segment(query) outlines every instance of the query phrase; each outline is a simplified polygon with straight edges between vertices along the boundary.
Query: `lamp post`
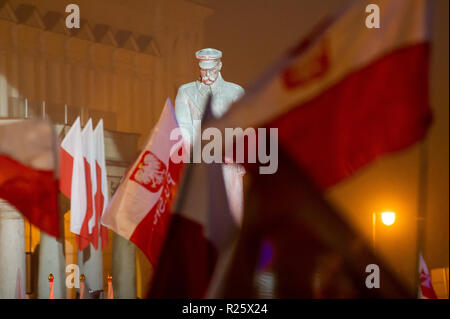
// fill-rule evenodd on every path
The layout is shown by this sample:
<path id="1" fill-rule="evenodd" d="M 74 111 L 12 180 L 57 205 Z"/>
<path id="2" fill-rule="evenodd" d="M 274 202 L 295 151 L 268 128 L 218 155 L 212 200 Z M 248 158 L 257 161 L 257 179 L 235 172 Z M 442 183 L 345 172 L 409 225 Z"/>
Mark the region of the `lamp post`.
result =
<path id="1" fill-rule="evenodd" d="M 372 241 L 373 249 L 375 252 L 376 244 L 376 229 L 378 217 L 379 215 L 381 218 L 382 223 L 387 226 L 391 226 L 395 221 L 396 217 L 396 213 L 391 211 L 386 211 L 381 213 L 373 212 L 372 215 Z"/>

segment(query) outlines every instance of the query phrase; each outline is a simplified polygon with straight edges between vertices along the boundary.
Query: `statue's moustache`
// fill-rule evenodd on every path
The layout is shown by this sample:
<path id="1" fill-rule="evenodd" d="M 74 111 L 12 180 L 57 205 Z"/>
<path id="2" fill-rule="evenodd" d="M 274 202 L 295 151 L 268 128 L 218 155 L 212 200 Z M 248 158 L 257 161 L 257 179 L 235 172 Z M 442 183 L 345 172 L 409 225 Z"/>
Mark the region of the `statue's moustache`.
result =
<path id="1" fill-rule="evenodd" d="M 210 84 L 214 83 L 215 79 L 211 77 L 205 76 L 201 78 L 203 83 L 208 85 L 209 84 Z"/>

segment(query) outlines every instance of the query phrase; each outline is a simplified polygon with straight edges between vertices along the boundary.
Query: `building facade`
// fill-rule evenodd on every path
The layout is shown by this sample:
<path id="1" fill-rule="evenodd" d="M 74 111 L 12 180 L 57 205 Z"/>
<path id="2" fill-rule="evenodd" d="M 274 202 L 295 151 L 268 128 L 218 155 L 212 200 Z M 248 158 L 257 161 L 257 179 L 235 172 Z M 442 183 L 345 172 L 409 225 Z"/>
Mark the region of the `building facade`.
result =
<path id="1" fill-rule="evenodd" d="M 0 0 L 0 120 L 18 119 L 49 118 L 56 124 L 59 133 L 64 132 L 79 115 L 84 125 L 92 117 L 94 126 L 102 117 L 105 127 L 105 145 L 110 195 L 114 191 L 127 168 L 131 164 L 160 115 L 166 98 L 174 99 L 178 86 L 191 80 L 197 73 L 194 52 L 203 47 L 205 19 L 213 13 L 211 9 L 189 1 L 140 0 L 128 1 L 115 0 L 77 1 L 80 11 L 80 29 L 68 29 L 66 23 L 65 2 L 46 0 Z M 141 253 L 117 238 L 110 232 L 108 248 L 103 251 L 103 273 L 105 278 L 115 270 L 123 272 L 124 266 L 130 275 L 130 281 L 136 288 L 135 296 L 128 292 L 119 297 L 142 297 L 152 274 L 152 267 Z M 3 216 L 16 225 L 14 229 L 25 229 L 15 235 L 24 239 L 17 243 L 22 248 L 17 263 L 23 264 L 26 251 L 31 257 L 42 240 L 39 231 L 21 219 L 20 214 L 15 214 L 12 208 L 2 204 Z M 65 242 L 59 246 L 63 251 L 66 264 L 76 263 L 77 248 L 75 238 L 69 231 L 69 213 L 65 213 Z M 21 269 L 23 276 L 28 277 L 28 287 L 34 287 L 30 297 L 37 297 L 37 269 Z M 119 263 L 124 258 L 114 258 L 114 254 L 136 254 L 136 263 L 131 265 L 113 264 L 113 259 Z M 9 292 L 2 292 L 2 298 L 12 298 L 15 293 L 9 287 Z M 75 289 L 66 289 L 67 298 L 75 297 Z M 114 251 L 114 242 L 121 247 L 119 251 Z M 3 274 L 4 279 L 11 274 Z M 12 276 L 16 278 L 17 269 Z"/>

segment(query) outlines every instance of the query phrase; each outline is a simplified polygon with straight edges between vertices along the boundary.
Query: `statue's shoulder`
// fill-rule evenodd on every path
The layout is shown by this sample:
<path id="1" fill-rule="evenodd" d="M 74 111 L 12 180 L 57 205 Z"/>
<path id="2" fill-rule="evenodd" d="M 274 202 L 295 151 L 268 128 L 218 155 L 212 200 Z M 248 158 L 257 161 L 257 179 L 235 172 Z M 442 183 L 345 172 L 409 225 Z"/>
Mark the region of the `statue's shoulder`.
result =
<path id="1" fill-rule="evenodd" d="M 186 93 L 186 92 L 196 88 L 196 82 L 194 81 L 195 82 L 191 82 L 181 85 L 178 90 L 179 92 Z"/>
<path id="2" fill-rule="evenodd" d="M 236 94 L 240 94 L 244 93 L 244 89 L 239 85 L 235 83 L 224 81 L 224 83 L 227 89 Z"/>

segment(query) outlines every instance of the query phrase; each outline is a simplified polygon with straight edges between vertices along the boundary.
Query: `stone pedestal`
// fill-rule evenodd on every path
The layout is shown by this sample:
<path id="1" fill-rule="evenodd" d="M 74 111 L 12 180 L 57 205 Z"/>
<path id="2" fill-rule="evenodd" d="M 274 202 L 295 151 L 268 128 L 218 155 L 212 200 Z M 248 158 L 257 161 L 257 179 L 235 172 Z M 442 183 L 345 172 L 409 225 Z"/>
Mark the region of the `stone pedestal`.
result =
<path id="1" fill-rule="evenodd" d="M 25 249 L 24 220 L 21 214 L 3 200 L 0 199 L 0 299 L 7 298 L 15 298 L 16 284 L 18 271 L 19 271 L 22 279 L 22 283 L 26 284 L 26 272 Z"/>
<path id="2" fill-rule="evenodd" d="M 49 299 L 49 287 L 48 276 L 51 272 L 54 277 L 54 299 L 65 299 L 66 295 L 65 278 L 66 280 L 65 265 L 65 261 L 62 242 L 53 237 L 50 236 L 41 231 L 40 236 L 39 261 L 38 284 L 38 299 Z"/>
<path id="3" fill-rule="evenodd" d="M 136 248 L 132 243 L 117 234 L 113 233 L 112 262 L 112 274 L 113 280 L 114 298 L 129 299 L 135 299 L 137 294 L 136 277 Z M 115 192 L 120 183 L 121 178 L 126 174 L 126 170 L 134 161 L 138 153 L 137 144 L 138 135 L 109 131 L 105 131 L 105 148 L 108 177 L 108 185 L 110 196 Z"/>

